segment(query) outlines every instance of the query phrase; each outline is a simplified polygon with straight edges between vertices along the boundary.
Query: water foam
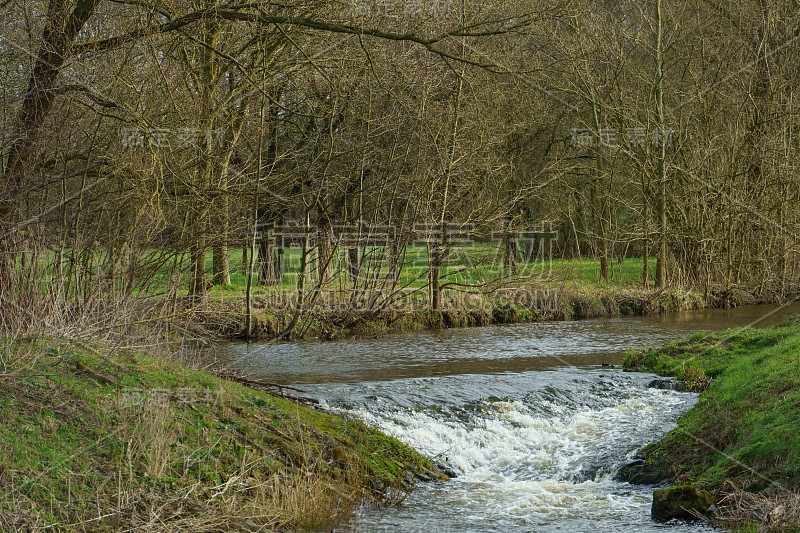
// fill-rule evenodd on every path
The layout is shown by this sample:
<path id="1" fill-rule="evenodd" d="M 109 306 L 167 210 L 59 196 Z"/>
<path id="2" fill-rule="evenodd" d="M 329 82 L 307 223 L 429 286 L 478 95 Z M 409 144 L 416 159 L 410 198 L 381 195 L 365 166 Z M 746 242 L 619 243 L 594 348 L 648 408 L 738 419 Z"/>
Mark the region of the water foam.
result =
<path id="1" fill-rule="evenodd" d="M 434 492 L 439 505 L 456 508 L 467 517 L 490 519 L 496 523 L 533 524 L 551 523 L 564 518 L 593 520 L 628 516 L 631 512 L 645 513 L 649 504 L 649 493 L 614 481 L 611 476 L 617 468 L 627 462 L 636 448 L 670 429 L 674 413 L 682 411 L 691 399 L 686 395 L 671 391 L 651 390 L 617 384 L 612 394 L 604 394 L 600 389 L 584 394 L 534 394 L 525 399 L 483 400 L 474 404 L 436 409 L 371 410 L 367 407 L 352 409 L 350 413 L 394 436 L 432 458 L 446 461 L 459 476 L 440 488 L 427 488 L 422 492 Z"/>

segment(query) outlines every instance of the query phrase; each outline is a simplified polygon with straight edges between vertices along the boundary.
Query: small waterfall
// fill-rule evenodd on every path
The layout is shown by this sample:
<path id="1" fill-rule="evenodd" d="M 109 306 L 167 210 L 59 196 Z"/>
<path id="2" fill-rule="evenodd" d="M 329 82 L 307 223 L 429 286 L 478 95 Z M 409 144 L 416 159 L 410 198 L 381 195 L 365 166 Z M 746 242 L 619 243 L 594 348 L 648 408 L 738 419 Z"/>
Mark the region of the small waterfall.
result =
<path id="1" fill-rule="evenodd" d="M 360 514 L 348 527 L 357 531 L 657 531 L 664 527 L 649 520 L 652 487 L 636 487 L 614 479 L 615 470 L 629 461 L 637 449 L 672 429 L 678 417 L 695 402 L 695 395 L 647 388 L 643 376 L 572 369 L 568 372 L 534 372 L 498 377 L 459 376 L 434 380 L 411 380 L 357 385 L 330 404 L 335 411 L 362 419 L 438 461 L 446 462 L 459 476 L 446 483 L 423 484 L 401 507 L 379 511 L 374 509 Z M 672 530 L 703 531 L 702 525 L 671 524 Z M 517 393 L 508 397 L 481 396 L 480 391 L 496 392 L 500 389 Z M 424 390 L 438 386 L 437 403 L 426 401 Z M 451 402 L 440 400 L 452 391 Z"/>
<path id="2" fill-rule="evenodd" d="M 331 410 L 366 420 L 435 459 L 447 462 L 460 476 L 446 483 L 423 483 L 399 506 L 383 510 L 363 509 L 347 527 L 355 531 L 490 532 L 500 531 L 585 532 L 605 531 L 636 532 L 676 531 L 697 532 L 709 529 L 699 524 L 656 524 L 650 520 L 651 487 L 638 487 L 614 480 L 614 473 L 640 447 L 663 436 L 696 399 L 692 394 L 647 389 L 654 376 L 621 372 L 618 366 L 628 347 L 663 343 L 696 332 L 753 324 L 775 323 L 800 310 L 800 304 L 784 308 L 755 306 L 724 310 L 706 310 L 641 317 L 622 317 L 392 334 L 377 338 L 354 338 L 331 343 L 315 342 L 232 344 L 216 353 L 229 367 L 269 381 L 295 386 L 326 403 Z"/>

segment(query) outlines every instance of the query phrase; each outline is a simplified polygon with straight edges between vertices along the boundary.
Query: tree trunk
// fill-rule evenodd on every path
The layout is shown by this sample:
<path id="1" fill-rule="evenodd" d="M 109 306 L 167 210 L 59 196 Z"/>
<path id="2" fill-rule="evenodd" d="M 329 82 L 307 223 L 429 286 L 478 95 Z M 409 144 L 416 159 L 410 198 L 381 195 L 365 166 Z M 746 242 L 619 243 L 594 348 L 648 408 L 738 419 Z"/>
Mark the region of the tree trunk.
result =
<path id="1" fill-rule="evenodd" d="M 399 277 L 400 257 L 401 249 L 399 240 L 400 236 L 395 234 L 395 238 L 392 239 L 390 243 L 390 251 L 389 270 L 388 275 L 393 284 L 396 283 Z"/>
<path id="2" fill-rule="evenodd" d="M 504 264 L 505 275 L 517 274 L 518 264 L 519 248 L 517 234 L 512 230 L 511 221 L 507 219 L 506 226 L 506 231 L 504 237 Z"/>
<path id="3" fill-rule="evenodd" d="M 259 271 L 258 282 L 260 285 L 269 286 L 276 285 L 278 281 L 277 267 L 275 245 L 275 236 L 271 229 L 264 232 L 259 243 L 258 250 Z"/>
<path id="4" fill-rule="evenodd" d="M 604 162 L 601 132 L 602 126 L 598 104 L 593 90 L 592 92 L 592 110 L 595 129 L 597 133 L 597 143 L 595 155 L 596 170 L 597 174 L 592 185 L 592 198 L 594 225 L 600 258 L 600 276 L 603 281 L 609 281 L 608 252 L 608 235 L 606 230 L 607 206 L 608 200 L 602 183 L 604 176 Z"/>
<path id="5" fill-rule="evenodd" d="M 321 286 L 329 280 L 332 261 L 333 228 L 329 216 L 322 216 L 319 221 L 317 235 L 317 245 L 318 249 L 317 258 L 318 283 Z"/>
<path id="6" fill-rule="evenodd" d="M 15 272 L 15 260 L 18 254 L 13 238 L 9 237 L 0 237 L 0 308 L 4 309 L 4 314 L 15 308 L 12 303 L 14 295 L 13 273 Z M 5 223 L 0 226 L 0 231 L 3 231 L 7 226 Z M 4 320 L 10 320 L 10 317 L 6 316 Z M 8 327 L 8 323 L 1 326 Z"/>
<path id="7" fill-rule="evenodd" d="M 189 292 L 189 296 L 191 304 L 203 304 L 207 299 L 210 281 L 206 275 L 205 268 L 205 253 L 206 249 L 205 236 L 201 235 L 195 240 L 195 244 L 191 248 L 190 256 L 191 266 L 191 274 Z"/>
<path id="8" fill-rule="evenodd" d="M 304 311 L 305 305 L 305 281 L 308 269 L 308 240 L 307 236 L 303 238 L 301 251 L 300 264 L 297 281 L 297 297 L 295 309 L 290 322 L 286 328 L 278 336 L 278 338 L 288 338 L 296 327 Z M 278 255 L 282 257 L 283 254 Z"/>
<path id="9" fill-rule="evenodd" d="M 276 254 L 275 259 L 275 269 L 276 277 L 277 281 L 282 281 L 284 277 L 285 272 L 284 247 L 279 247 Z"/>
<path id="10" fill-rule="evenodd" d="M 524 260 L 527 262 L 534 261 L 538 259 L 539 253 L 537 250 L 536 234 L 531 232 L 530 236 L 525 238 L 523 246 L 524 248 Z M 542 251 L 542 259 L 544 259 L 544 251 Z"/>
<path id="11" fill-rule="evenodd" d="M 358 279 L 360 271 L 359 256 L 359 246 L 356 246 L 348 248 L 348 271 L 351 279 L 356 280 Z"/>
<path id="12" fill-rule="evenodd" d="M 0 304 L 5 309 L 10 309 L 2 300 L 14 298 L 13 280 L 19 248 L 18 237 L 13 234 L 21 202 L 20 190 L 25 182 L 25 175 L 32 160 L 32 149 L 55 99 L 60 73 L 65 61 L 69 58 L 74 41 L 98 5 L 103 0 L 78 0 L 73 10 L 69 13 L 70 3 L 65 0 L 51 0 L 42 34 L 42 43 L 28 81 L 28 87 L 15 120 L 16 126 L 0 182 L 0 189 L 5 197 L 0 197 Z"/>
<path id="13" fill-rule="evenodd" d="M 195 189 L 193 207 L 190 219 L 191 223 L 193 243 L 191 257 L 192 278 L 190 282 L 189 297 L 194 302 L 205 302 L 211 283 L 205 276 L 205 255 L 208 245 L 208 229 L 211 204 L 208 194 L 213 171 L 212 142 L 207 136 L 205 144 L 201 143 L 197 150 L 198 160 L 201 162 L 195 175 L 194 185 Z M 209 20 L 204 22 L 201 35 L 205 46 L 201 52 L 200 63 L 202 90 L 200 98 L 200 114 L 198 118 L 198 131 L 211 132 L 214 124 L 213 115 L 214 108 L 213 101 L 214 86 L 217 80 L 220 66 L 215 52 L 220 34 L 220 29 L 217 23 Z"/>
<path id="14" fill-rule="evenodd" d="M 440 281 L 442 265 L 449 246 L 447 228 L 445 223 L 448 204 L 449 187 L 452 176 L 460 118 L 460 108 L 464 79 L 465 65 L 462 64 L 461 72 L 458 78 L 454 97 L 452 123 L 452 127 L 448 141 L 447 159 L 445 169 L 445 181 L 439 218 L 439 236 L 433 250 L 431 266 L 429 270 L 431 287 L 431 307 L 432 319 L 435 325 L 441 324 L 441 290 Z M 462 37 L 461 50 L 465 54 L 465 45 Z M 464 16 L 462 4 L 461 19 L 463 23 Z"/>
<path id="15" fill-rule="evenodd" d="M 249 107 L 247 99 L 243 99 L 232 122 L 231 133 L 223 136 L 224 149 L 222 154 L 216 156 L 221 162 L 214 166 L 216 182 L 221 193 L 215 204 L 213 215 L 214 225 L 212 232 L 215 237 L 215 244 L 213 256 L 213 275 L 214 284 L 227 286 L 231 284 L 228 251 L 230 224 L 230 201 L 228 187 L 228 173 L 233 152 L 239 139 L 246 115 Z"/>
<path id="16" fill-rule="evenodd" d="M 248 243 L 250 252 L 249 254 L 250 260 L 247 262 L 248 248 L 247 244 L 243 249 L 243 262 L 242 264 L 246 277 L 245 312 L 245 329 L 244 334 L 246 339 L 249 341 L 251 337 L 253 328 L 252 319 L 252 289 L 254 272 L 256 249 L 256 231 L 257 211 L 254 209 L 252 236 Z"/>
<path id="17" fill-rule="evenodd" d="M 195 199 L 190 220 L 190 225 L 192 242 L 191 249 L 191 264 L 190 268 L 192 275 L 190 281 L 189 296 L 191 303 L 200 303 L 206 301 L 211 282 L 206 276 L 205 255 L 208 247 L 207 240 L 208 216 L 208 202 L 203 198 L 204 194 L 198 194 L 199 198 Z M 200 169 L 196 186 L 203 191 L 207 189 L 208 183 L 208 170 Z"/>
<path id="18" fill-rule="evenodd" d="M 441 314 L 441 289 L 440 282 L 443 251 L 442 243 L 438 242 L 431 246 L 429 275 L 429 279 L 431 290 L 431 313 L 434 326 L 439 326 Z"/>
<path id="19" fill-rule="evenodd" d="M 218 207 L 214 214 L 215 221 L 213 232 L 215 235 L 216 244 L 213 250 L 213 284 L 227 286 L 231 284 L 228 254 L 229 211 L 229 204 L 227 196 L 224 196 L 220 199 Z"/>
<path id="20" fill-rule="evenodd" d="M 650 215 L 649 202 L 649 198 L 646 166 L 643 165 L 640 176 L 640 186 L 642 202 L 642 224 L 643 228 L 642 249 L 642 255 L 643 259 L 641 280 L 644 288 L 649 288 L 649 257 L 651 241 L 650 240 L 650 234 L 649 219 Z"/>
<path id="21" fill-rule="evenodd" d="M 660 190 L 658 206 L 659 212 L 659 243 L 656 270 L 656 285 L 661 288 L 666 286 L 667 225 L 666 203 L 667 199 L 666 166 L 665 117 L 663 101 L 663 86 L 662 35 L 661 0 L 655 0 L 656 8 L 656 18 L 654 42 L 654 51 L 656 114 L 656 124 L 659 141 L 657 148 L 657 165 L 658 179 Z"/>

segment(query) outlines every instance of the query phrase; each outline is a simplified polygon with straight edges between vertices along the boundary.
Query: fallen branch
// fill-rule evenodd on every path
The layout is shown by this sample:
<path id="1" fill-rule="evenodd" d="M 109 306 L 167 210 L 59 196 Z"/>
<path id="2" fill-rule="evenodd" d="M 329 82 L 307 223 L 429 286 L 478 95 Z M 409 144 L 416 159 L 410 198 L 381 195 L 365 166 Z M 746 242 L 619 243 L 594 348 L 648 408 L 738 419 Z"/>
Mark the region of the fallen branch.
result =
<path id="1" fill-rule="evenodd" d="M 247 377 L 235 371 L 226 369 L 212 371 L 216 376 L 226 380 L 235 382 L 260 391 L 288 400 L 309 405 L 319 405 L 319 400 L 313 398 L 292 394 L 284 391 L 289 390 L 297 392 L 304 393 L 305 391 L 290 386 L 279 384 L 269 382 L 255 378 Z"/>

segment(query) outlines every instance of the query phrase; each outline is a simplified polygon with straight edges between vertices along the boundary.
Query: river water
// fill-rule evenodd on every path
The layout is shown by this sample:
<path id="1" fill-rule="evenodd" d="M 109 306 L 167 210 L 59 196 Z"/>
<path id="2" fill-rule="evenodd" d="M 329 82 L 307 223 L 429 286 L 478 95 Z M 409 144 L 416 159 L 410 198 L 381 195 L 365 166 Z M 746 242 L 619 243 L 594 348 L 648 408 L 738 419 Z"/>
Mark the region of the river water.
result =
<path id="1" fill-rule="evenodd" d="M 658 524 L 649 519 L 652 489 L 613 480 L 613 475 L 641 447 L 665 434 L 696 400 L 695 394 L 647 388 L 654 375 L 622 372 L 619 366 L 627 348 L 661 344 L 697 331 L 773 324 L 800 310 L 797 304 L 786 307 L 752 306 L 728 310 L 704 310 L 649 317 L 592 319 L 398 334 L 376 338 L 321 342 L 230 344 L 218 355 L 227 366 L 275 382 L 296 386 L 335 412 L 363 419 L 438 461 L 445 461 L 459 476 L 447 482 L 422 483 L 402 504 L 387 509 L 363 508 L 342 530 L 346 531 L 490 532 L 495 531 L 579 532 L 600 531 L 711 531 L 705 525 L 677 522 Z"/>

